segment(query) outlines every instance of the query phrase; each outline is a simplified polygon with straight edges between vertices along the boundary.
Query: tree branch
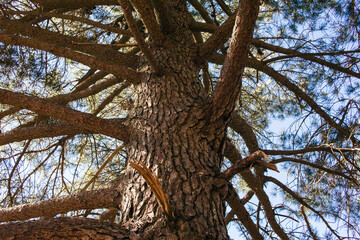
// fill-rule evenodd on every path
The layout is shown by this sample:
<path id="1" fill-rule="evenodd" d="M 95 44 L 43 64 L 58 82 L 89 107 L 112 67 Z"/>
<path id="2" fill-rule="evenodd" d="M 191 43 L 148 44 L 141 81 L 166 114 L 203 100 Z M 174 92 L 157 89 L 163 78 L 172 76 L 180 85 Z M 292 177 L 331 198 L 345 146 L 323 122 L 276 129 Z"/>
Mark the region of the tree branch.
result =
<path id="1" fill-rule="evenodd" d="M 25 220 L 38 217 L 49 217 L 54 216 L 60 213 L 66 213 L 70 211 L 85 209 L 92 209 L 112 207 L 118 207 L 121 201 L 121 193 L 114 189 L 99 189 L 101 190 L 86 191 L 66 196 L 55 198 L 49 200 L 21 205 L 9 208 L 0 209 L 0 222 L 15 221 L 21 220 Z"/>
<path id="2" fill-rule="evenodd" d="M 161 44 L 163 40 L 164 37 L 162 32 L 161 31 L 160 26 L 156 20 L 156 17 L 149 0 L 131 0 L 131 3 L 134 8 L 140 17 L 146 28 L 149 34 L 149 35 L 153 40 L 155 44 Z M 127 1 L 129 0 L 120 0 L 120 2 Z"/>
<path id="3" fill-rule="evenodd" d="M 323 151 L 331 153 L 335 152 L 342 153 L 340 152 L 345 152 L 360 151 L 360 148 L 336 148 L 329 146 L 320 145 L 320 146 L 304 148 L 305 149 L 289 150 L 262 150 L 268 155 L 293 155 L 302 154 L 310 152 L 314 152 Z"/>
<path id="4" fill-rule="evenodd" d="M 21 93 L 17 93 L 2 89 L 0 89 L 0 103 L 7 104 L 19 107 L 33 111 L 39 114 L 59 119 L 84 129 L 95 132 L 110 136 L 123 141 L 126 142 L 129 140 L 130 133 L 130 129 L 126 126 L 119 122 L 115 122 L 114 120 L 106 119 L 99 118 L 91 114 L 80 112 L 76 110 L 71 109 L 64 106 L 46 101 L 38 98 L 27 96 Z"/>
<path id="5" fill-rule="evenodd" d="M 248 52 L 255 25 L 255 23 L 259 9 L 260 1 L 245 0 L 240 2 L 239 8 L 238 10 L 228 53 L 225 59 L 224 65 L 221 71 L 219 79 L 211 99 L 211 111 L 212 119 L 217 119 L 221 117 L 226 119 L 230 117 L 230 115 L 234 108 L 241 86 L 241 78 L 248 56 Z"/>
<path id="6" fill-rule="evenodd" d="M 75 50 L 95 57 L 102 60 L 102 61 L 109 62 L 126 67 L 131 67 L 136 68 L 137 62 L 137 58 L 128 54 L 122 53 L 107 47 L 100 46 L 96 45 L 89 46 L 85 44 L 73 44 L 76 43 L 89 43 L 78 38 L 64 35 L 59 33 L 46 30 L 39 27 L 35 27 L 30 24 L 17 20 L 11 20 L 4 18 L 0 18 L 0 28 L 6 30 L 6 34 L 11 34 L 24 36 L 44 42 L 54 44 L 60 47 Z"/>
<path id="7" fill-rule="evenodd" d="M 251 153 L 255 152 L 259 150 L 260 150 L 256 136 L 253 131 L 251 126 L 242 118 L 241 118 L 239 114 L 233 111 L 231 119 L 229 123 L 229 127 L 233 129 L 236 132 L 242 137 L 247 147 Z"/>
<path id="8" fill-rule="evenodd" d="M 243 204 L 236 191 L 231 186 L 230 190 L 230 194 L 227 198 L 226 200 L 237 216 L 242 224 L 243 224 L 253 239 L 255 239 L 259 240 L 264 239 L 262 235 L 261 235 L 257 226 L 255 225 L 246 209 Z"/>
<path id="9" fill-rule="evenodd" d="M 165 0 L 152 0 L 152 3 L 154 7 L 156 16 L 161 28 L 162 32 L 166 34 L 170 34 L 174 32 L 175 30 L 171 19 L 169 5 L 168 7 L 168 2 Z"/>
<path id="10" fill-rule="evenodd" d="M 208 13 L 204 7 L 196 0 L 188 0 L 189 3 L 198 11 L 201 16 L 205 21 L 205 22 L 209 24 L 213 24 L 213 20 L 209 17 Z"/>
<path id="11" fill-rule="evenodd" d="M 120 4 L 123 9 L 124 15 L 131 31 L 142 52 L 143 52 L 150 65 L 150 66 L 154 73 L 159 73 L 160 69 L 158 64 L 154 56 L 150 50 L 143 37 L 139 31 L 135 20 L 132 15 L 131 6 L 128 0 L 119 0 Z"/>
<path id="12" fill-rule="evenodd" d="M 231 35 L 231 30 L 233 29 L 236 16 L 238 15 L 234 14 L 232 14 L 220 27 L 215 27 L 217 26 L 213 25 L 210 27 L 208 26 L 212 24 L 210 24 L 204 25 L 212 29 L 212 30 L 216 29 L 212 35 L 205 42 L 199 46 L 199 52 L 198 57 L 196 61 L 200 64 L 205 61 L 213 55 L 220 47 L 224 45 Z M 193 31 L 199 27 L 200 26 L 205 26 L 194 22 L 190 24 Z"/>
<path id="13" fill-rule="evenodd" d="M 90 55 L 81 53 L 70 49 L 62 47 L 52 43 L 49 43 L 38 40 L 28 38 L 24 38 L 17 36 L 13 35 L 1 34 L 0 32 L 0 41 L 9 44 L 25 46 L 37 49 L 46 51 L 53 54 L 57 56 L 68 58 L 83 64 L 92 68 L 104 70 L 106 72 L 111 73 L 117 76 L 135 83 L 138 81 L 138 74 L 133 70 L 129 68 L 116 64 L 112 62 L 107 62 L 96 58 Z"/>
<path id="14" fill-rule="evenodd" d="M 78 134 L 89 133 L 90 132 L 80 128 L 69 124 L 57 123 L 59 124 L 45 124 L 31 127 L 17 128 L 10 131 L 6 132 L 0 134 L 0 146 L 14 142 L 18 142 L 26 140 L 49 137 L 55 137 L 63 135 L 73 135 Z"/>
<path id="15" fill-rule="evenodd" d="M 359 186 L 359 183 L 354 179 L 342 172 L 326 168 L 317 164 L 306 161 L 300 159 L 284 157 L 283 158 L 277 159 L 272 161 L 271 163 L 275 163 L 273 164 L 284 162 L 292 162 L 299 163 L 305 165 L 322 170 L 323 171 L 331 174 L 340 176 L 348 180 L 349 181 L 353 182 Z"/>
<path id="16" fill-rule="evenodd" d="M 130 231 L 117 224 L 99 220 L 87 218 L 61 217 L 60 218 L 50 219 L 46 219 L 34 221 L 11 223 L 0 225 L 0 238 L 4 240 L 19 239 L 25 240 L 46 239 L 79 239 L 79 235 L 83 239 L 110 239 L 129 240 Z"/>
<path id="17" fill-rule="evenodd" d="M 357 73 L 347 68 L 344 68 L 336 64 L 331 63 L 325 60 L 319 58 L 310 54 L 307 54 L 299 52 L 295 50 L 282 48 L 282 47 L 272 45 L 257 39 L 253 39 L 252 44 L 259 47 L 267 49 L 273 51 L 281 53 L 294 55 L 295 57 L 299 57 L 322 65 L 335 70 L 348 74 L 355 77 L 360 78 L 360 73 Z"/>
<path id="18" fill-rule="evenodd" d="M 338 239 L 342 239 L 331 227 L 322 215 L 322 214 L 313 208 L 298 195 L 298 194 L 294 192 L 282 183 L 276 179 L 272 177 L 266 176 L 264 180 L 272 182 L 277 185 L 290 195 L 297 201 L 301 204 L 308 208 L 319 216 L 325 224 L 334 235 L 338 237 Z"/>
<path id="19" fill-rule="evenodd" d="M 43 7 L 44 10 L 50 10 L 59 8 L 74 9 L 87 7 L 91 7 L 95 5 L 118 5 L 118 2 L 115 0 L 90 0 L 92 1 L 86 0 L 75 0 L 77 1 L 71 0 L 31 0 L 31 2 L 38 4 Z"/>
<path id="20" fill-rule="evenodd" d="M 264 64 L 260 61 L 251 58 L 248 62 L 248 67 L 254 68 L 263 72 L 274 79 L 276 82 L 285 87 L 292 92 L 298 97 L 303 100 L 318 114 L 330 125 L 346 136 L 351 138 L 354 143 L 357 143 L 357 141 L 353 135 L 347 131 L 333 120 L 316 102 L 303 91 L 283 75 L 279 73 L 272 68 Z"/>

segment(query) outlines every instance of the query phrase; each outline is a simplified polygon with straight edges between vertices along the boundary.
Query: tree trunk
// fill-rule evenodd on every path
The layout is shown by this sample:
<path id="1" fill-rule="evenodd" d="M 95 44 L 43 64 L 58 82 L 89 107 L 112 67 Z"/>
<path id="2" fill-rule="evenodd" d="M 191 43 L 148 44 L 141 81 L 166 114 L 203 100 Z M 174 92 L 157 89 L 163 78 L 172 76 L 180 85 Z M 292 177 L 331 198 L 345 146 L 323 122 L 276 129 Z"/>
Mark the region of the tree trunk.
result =
<path id="1" fill-rule="evenodd" d="M 225 208 L 222 195 L 213 183 L 219 171 L 223 157 L 222 150 L 225 128 L 224 122 L 210 123 L 207 114 L 209 100 L 199 79 L 199 68 L 195 66 L 196 49 L 190 48 L 188 43 L 192 41 L 192 35 L 182 32 L 182 36 L 178 35 L 171 41 L 164 43 L 161 48 L 157 49 L 155 55 L 163 71 L 161 75 L 144 72 L 141 81 L 135 88 L 134 109 L 129 115 L 129 124 L 134 130 L 130 142 L 127 147 L 128 161 L 139 161 L 146 164 L 153 174 L 158 175 L 162 187 L 169 200 L 173 216 L 165 216 L 156 199 L 142 176 L 129 166 L 125 172 L 129 177 L 129 182 L 125 188 L 120 214 L 121 222 L 131 230 L 137 232 L 147 232 L 148 237 L 158 239 L 228 239 L 224 218 Z"/>

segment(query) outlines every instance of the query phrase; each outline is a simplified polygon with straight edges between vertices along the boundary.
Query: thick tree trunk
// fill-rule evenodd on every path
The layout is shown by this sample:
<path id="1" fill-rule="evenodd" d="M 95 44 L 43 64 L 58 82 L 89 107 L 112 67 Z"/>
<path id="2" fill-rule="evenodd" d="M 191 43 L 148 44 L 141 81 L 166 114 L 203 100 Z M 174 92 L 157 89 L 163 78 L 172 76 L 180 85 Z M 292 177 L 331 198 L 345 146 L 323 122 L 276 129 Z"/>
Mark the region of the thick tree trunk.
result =
<path id="1" fill-rule="evenodd" d="M 139 161 L 143 163 L 155 174 L 159 177 L 163 189 L 169 199 L 173 217 L 165 216 L 154 195 L 142 176 L 129 166 L 126 172 L 130 180 L 125 189 L 120 211 L 121 224 L 138 233 L 145 232 L 149 238 L 162 239 L 228 239 L 224 218 L 225 208 L 222 195 L 214 184 L 214 178 L 219 172 L 223 156 L 222 151 L 225 128 L 224 122 L 213 123 L 209 122 L 208 109 L 209 99 L 199 79 L 199 68 L 195 65 L 196 49 L 189 47 L 193 40 L 190 32 L 181 32 L 181 35 L 173 33 L 174 38 L 170 41 L 166 42 L 156 51 L 156 58 L 162 70 L 162 75 L 157 75 L 144 71 L 141 81 L 135 88 L 134 110 L 129 114 L 129 124 L 135 129 L 127 147 L 128 155 L 128 161 Z"/>

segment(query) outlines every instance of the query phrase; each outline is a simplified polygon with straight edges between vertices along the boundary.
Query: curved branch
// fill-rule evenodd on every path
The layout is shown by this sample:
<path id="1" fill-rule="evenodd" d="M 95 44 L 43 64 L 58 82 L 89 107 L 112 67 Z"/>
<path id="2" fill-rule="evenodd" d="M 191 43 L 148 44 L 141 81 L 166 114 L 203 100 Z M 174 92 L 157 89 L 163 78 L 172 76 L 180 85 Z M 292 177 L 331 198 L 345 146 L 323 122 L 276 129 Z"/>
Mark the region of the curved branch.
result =
<path id="1" fill-rule="evenodd" d="M 342 239 L 331 227 L 325 219 L 321 214 L 321 213 L 316 210 L 313 208 L 306 202 L 296 193 L 294 192 L 282 183 L 275 178 L 267 176 L 266 175 L 265 180 L 268 181 L 272 182 L 278 186 L 293 197 L 293 198 L 301 204 L 308 208 L 319 216 L 332 233 L 338 237 L 340 239 Z"/>
<path id="2" fill-rule="evenodd" d="M 241 136 L 245 142 L 246 145 L 250 152 L 251 153 L 260 150 L 256 136 L 253 131 L 251 126 L 238 114 L 234 112 L 233 111 L 231 119 L 229 123 L 229 127 L 231 128 Z"/>
<path id="3" fill-rule="evenodd" d="M 33 111 L 39 114 L 59 119 L 84 129 L 102 134 L 116 138 L 125 142 L 129 140 L 130 133 L 130 129 L 121 122 L 115 122 L 114 120 L 106 119 L 99 118 L 91 114 L 85 113 L 75 110 L 68 108 L 64 106 L 46 101 L 38 98 L 27 96 L 21 93 L 17 93 L 2 89 L 0 89 L 0 103 L 7 104 L 26 109 Z"/>
<path id="4" fill-rule="evenodd" d="M 229 118 L 239 94 L 241 86 L 241 78 L 248 56 L 248 52 L 254 29 L 259 9 L 260 1 L 255 1 L 245 0 L 240 2 L 239 8 L 236 17 L 235 24 L 232 35 L 229 50 L 224 62 L 224 65 L 221 71 L 219 79 L 211 99 L 211 111 L 212 119 L 218 119 L 221 117 L 226 119 Z"/>
<path id="5" fill-rule="evenodd" d="M 66 196 L 55 198 L 49 200 L 21 205 L 9 208 L 0 209 L 0 222 L 15 221 L 21 220 L 25 220 L 38 217 L 49 217 L 54 216 L 60 213 L 66 213 L 66 212 L 84 209 L 92 209 L 114 207 L 118 207 L 121 201 L 121 196 L 120 192 L 114 189 L 99 189 L 101 190 L 86 191 Z"/>
<path id="6" fill-rule="evenodd" d="M 0 225 L 0 238 L 4 240 L 17 239 L 29 240 L 30 239 L 113 239 L 126 240 L 130 239 L 130 231 L 117 224 L 99 220 L 87 218 L 61 217 L 59 218 L 39 220 L 35 221 L 21 222 L 4 224 Z"/>
<path id="7" fill-rule="evenodd" d="M 248 62 L 248 67 L 254 68 L 263 72 L 274 79 L 277 83 L 285 87 L 292 92 L 298 97 L 303 100 L 318 114 L 330 125 L 346 136 L 351 138 L 351 139 L 355 144 L 357 141 L 354 136 L 353 136 L 330 117 L 316 102 L 303 91 L 283 75 L 279 73 L 272 68 L 264 64 L 260 61 L 251 58 Z"/>

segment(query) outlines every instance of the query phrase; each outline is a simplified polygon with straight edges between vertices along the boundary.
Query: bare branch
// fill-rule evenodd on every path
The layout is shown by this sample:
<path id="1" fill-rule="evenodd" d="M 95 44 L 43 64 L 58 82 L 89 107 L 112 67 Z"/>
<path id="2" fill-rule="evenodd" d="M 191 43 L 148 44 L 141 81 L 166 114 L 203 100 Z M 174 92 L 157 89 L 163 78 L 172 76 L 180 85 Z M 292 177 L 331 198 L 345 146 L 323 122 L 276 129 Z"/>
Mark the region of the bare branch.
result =
<path id="1" fill-rule="evenodd" d="M 250 151 L 252 153 L 256 151 L 260 150 L 256 136 L 253 131 L 251 126 L 242 118 L 241 119 L 240 115 L 233 111 L 231 119 L 229 123 L 229 127 L 231 128 L 241 136 L 245 142 L 246 145 Z"/>
<path id="2" fill-rule="evenodd" d="M 112 62 L 106 62 L 89 55 L 58 46 L 58 45 L 37 40 L 27 38 L 23 38 L 18 36 L 12 36 L 4 34 L 0 34 L 0 41 L 9 44 L 25 46 L 42 50 L 49 52 L 53 54 L 61 57 L 65 57 L 71 59 L 88 66 L 96 69 L 100 69 L 104 70 L 104 71 L 129 80 L 135 84 L 138 80 L 138 74 L 133 70 L 129 68 L 121 66 Z"/>
<path id="3" fill-rule="evenodd" d="M 164 37 L 159 25 L 157 21 L 156 22 L 156 17 L 149 0 L 131 0 L 131 3 L 134 8 L 140 17 L 146 28 L 149 34 L 149 35 L 153 40 L 155 44 L 161 44 L 163 40 Z M 121 3 L 125 1 L 129 2 L 127 1 L 129 0 L 120 0 Z M 126 10 L 125 8 L 124 11 Z"/>
<path id="4" fill-rule="evenodd" d="M 238 10 L 228 53 L 225 59 L 224 65 L 221 71 L 220 76 L 211 100 L 212 102 L 211 111 L 212 119 L 217 119 L 221 117 L 229 118 L 234 106 L 241 88 L 241 78 L 248 56 L 248 52 L 255 25 L 255 22 L 258 14 L 260 1 L 254 1 L 246 0 L 240 2 L 239 8 Z"/>
<path id="5" fill-rule="evenodd" d="M 152 0 L 152 3 L 154 7 L 156 16 L 158 21 L 159 21 L 160 27 L 163 33 L 168 34 L 170 34 L 174 32 L 175 30 L 174 26 L 173 26 L 170 14 L 170 10 L 168 4 L 169 3 L 165 0 Z"/>
<path id="6" fill-rule="evenodd" d="M 130 231 L 117 224 L 99 220 L 87 218 L 59 217 L 61 218 L 49 219 L 45 219 L 34 221 L 11 223 L 0 225 L 0 238 L 4 240 L 19 239 L 27 240 L 42 239 L 78 239 L 80 235 L 82 239 L 108 239 L 129 240 Z"/>
<path id="7" fill-rule="evenodd" d="M 93 46 L 74 44 L 75 43 L 85 43 L 87 42 L 78 38 L 64 35 L 59 33 L 46 30 L 39 27 L 35 27 L 30 24 L 22 22 L 18 20 L 9 20 L 4 17 L 0 19 L 0 28 L 6 30 L 6 34 L 11 34 L 25 36 L 43 42 L 57 45 L 59 47 L 66 48 L 78 51 L 95 57 L 103 61 L 127 67 L 131 67 L 135 68 L 137 64 L 137 58 L 128 54 L 122 53 L 108 47 L 96 46 L 98 45 Z"/>
<path id="8" fill-rule="evenodd" d="M 79 127 L 91 131 L 107 135 L 126 142 L 129 138 L 130 134 L 128 127 L 119 122 L 114 121 L 109 119 L 102 119 L 95 116 L 91 114 L 81 112 L 68 108 L 64 106 L 49 102 L 38 98 L 27 96 L 23 94 L 17 93 L 2 89 L 0 89 L 0 103 L 7 104 L 19 107 L 33 111 L 39 114 L 51 117 L 62 120 Z"/>
<path id="9" fill-rule="evenodd" d="M 256 46 L 260 47 L 277 52 L 286 54 L 290 54 L 296 57 L 299 57 L 325 66 L 330 68 L 350 75 L 355 77 L 360 78 L 360 73 L 357 73 L 353 71 L 348 68 L 344 68 L 337 64 L 335 64 L 319 58 L 310 54 L 306 54 L 299 52 L 295 50 L 282 48 L 282 47 L 272 45 L 264 42 L 257 39 L 253 39 L 252 43 Z"/>
<path id="10" fill-rule="evenodd" d="M 213 20 L 209 17 L 208 13 L 204 7 L 196 0 L 188 0 L 189 3 L 199 12 L 201 16 L 205 21 L 205 22 L 209 24 L 213 24 Z"/>
<path id="11" fill-rule="evenodd" d="M 123 9 L 124 15 L 131 31 L 142 52 L 143 52 L 150 65 L 150 66 L 155 73 L 159 73 L 160 69 L 158 64 L 154 56 L 151 52 L 143 37 L 139 31 L 135 20 L 132 15 L 131 8 L 131 6 L 128 0 L 120 0 L 121 6 Z"/>
<path id="12" fill-rule="evenodd" d="M 273 78 L 277 82 L 281 85 L 284 86 L 292 92 L 298 97 L 303 100 L 317 113 L 330 125 L 346 136 L 351 138 L 354 143 L 358 142 L 357 141 L 354 136 L 342 127 L 331 118 L 316 102 L 303 91 L 283 75 L 279 73 L 272 68 L 264 64 L 260 61 L 251 58 L 248 62 L 248 67 L 254 68 L 263 72 Z"/>
<path id="13" fill-rule="evenodd" d="M 302 197 L 301 197 L 296 193 L 294 192 L 285 185 L 276 179 L 275 178 L 266 176 L 265 179 L 266 181 L 270 181 L 277 185 L 281 188 L 286 192 L 288 193 L 296 200 L 301 204 L 308 208 L 319 216 L 325 224 L 334 235 L 338 237 L 338 239 L 342 239 L 336 232 L 336 231 L 331 228 L 331 227 L 325 219 L 320 212 L 311 207 L 308 203 L 304 201 Z"/>
<path id="14" fill-rule="evenodd" d="M 340 152 L 345 152 L 360 151 L 360 148 L 336 148 L 329 146 L 324 145 L 320 145 L 320 146 L 304 148 L 305 149 L 289 150 L 262 150 L 268 155 L 293 155 L 302 154 L 310 152 L 314 152 L 323 151 L 331 153 L 335 152 L 342 153 Z"/>
<path id="15" fill-rule="evenodd" d="M 268 162 L 261 161 L 261 158 L 269 158 L 260 150 L 253 153 L 249 156 L 243 159 L 240 159 L 225 171 L 222 174 L 224 178 L 228 181 L 232 179 L 236 174 L 250 169 L 254 164 L 258 164 L 265 167 L 273 170 L 278 172 L 278 170 L 275 164 Z"/>
<path id="16" fill-rule="evenodd" d="M 86 133 L 90 132 L 80 128 L 72 125 L 59 123 L 57 124 L 47 124 L 30 127 L 16 128 L 10 131 L 6 132 L 0 134 L 0 146 L 14 142 L 18 142 L 26 140 L 49 137 L 55 137 L 63 135 L 72 135 Z"/>
<path id="17" fill-rule="evenodd" d="M 91 7 L 95 5 L 118 5 L 118 2 L 115 0 L 90 0 L 92 1 L 86 0 L 75 0 L 77 1 L 71 0 L 31 0 L 31 2 L 36 3 L 43 7 L 44 10 L 56 9 L 59 8 L 74 9 L 78 8 Z"/>
<path id="18" fill-rule="evenodd" d="M 70 211 L 85 209 L 92 209 L 112 207 L 118 207 L 121 201 L 121 196 L 120 192 L 114 189 L 99 189 L 101 190 L 87 191 L 78 193 L 71 195 L 59 197 L 44 201 L 33 203 L 21 205 L 15 207 L 0 209 L 0 222 L 3 222 L 19 220 L 24 220 L 39 217 L 47 217 L 54 216 L 60 213 L 66 213 Z"/>
<path id="19" fill-rule="evenodd" d="M 217 26 L 213 25 L 216 29 L 209 39 L 207 39 L 204 43 L 200 45 L 199 50 L 199 54 L 197 60 L 198 63 L 201 63 L 205 61 L 213 55 L 220 47 L 224 45 L 231 35 L 231 31 L 233 28 L 236 16 L 236 14 L 234 14 L 228 18 L 220 27 L 215 27 Z M 200 26 L 196 23 L 192 23 L 191 25 L 193 30 Z M 208 24 L 206 26 L 210 25 L 212 24 Z"/>
<path id="20" fill-rule="evenodd" d="M 309 231 L 311 236 L 312 236 L 314 240 L 319 240 L 315 233 L 313 231 L 307 217 L 305 212 L 304 207 L 305 206 L 301 205 L 300 210 L 301 210 L 301 214 L 302 214 L 306 223 L 306 225 Z"/>
<path id="21" fill-rule="evenodd" d="M 226 201 L 228 202 L 230 206 L 234 211 L 237 216 L 241 222 L 245 227 L 253 239 L 255 239 L 259 240 L 264 239 L 262 235 L 261 235 L 257 226 L 255 225 L 246 209 L 243 204 L 236 191 L 231 187 L 230 189 L 230 193 L 229 197 L 227 197 Z"/>
<path id="22" fill-rule="evenodd" d="M 271 161 L 273 162 L 270 162 L 276 164 L 274 163 L 289 162 L 293 162 L 298 163 L 322 170 L 323 171 L 331 174 L 340 176 L 348 180 L 353 182 L 358 185 L 359 185 L 356 180 L 345 174 L 345 173 L 327 168 L 324 167 L 314 163 L 309 162 L 304 160 L 293 158 L 284 157 L 282 158 Z"/>
<path id="23" fill-rule="evenodd" d="M 270 225 L 274 231 L 280 238 L 280 239 L 284 239 L 288 240 L 289 238 L 282 228 L 277 222 L 276 220 L 274 211 L 272 207 L 268 196 L 265 192 L 261 183 L 260 182 L 252 172 L 248 171 L 245 171 L 240 173 L 240 174 L 246 182 L 249 187 L 254 191 L 259 201 L 263 207 L 266 216 L 268 220 Z"/>
<path id="24" fill-rule="evenodd" d="M 88 25 L 97 27 L 98 28 L 103 29 L 110 32 L 117 33 L 121 35 L 125 35 L 131 37 L 133 36 L 129 30 L 120 29 L 120 28 L 98 22 L 82 17 L 80 17 L 73 15 L 60 14 L 55 12 L 33 11 L 5 11 L 6 14 L 14 14 L 30 16 L 44 16 L 50 18 L 54 17 L 55 18 L 66 19 L 79 22 L 84 23 Z"/>

